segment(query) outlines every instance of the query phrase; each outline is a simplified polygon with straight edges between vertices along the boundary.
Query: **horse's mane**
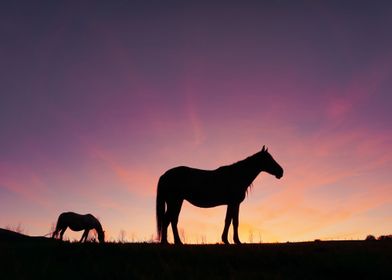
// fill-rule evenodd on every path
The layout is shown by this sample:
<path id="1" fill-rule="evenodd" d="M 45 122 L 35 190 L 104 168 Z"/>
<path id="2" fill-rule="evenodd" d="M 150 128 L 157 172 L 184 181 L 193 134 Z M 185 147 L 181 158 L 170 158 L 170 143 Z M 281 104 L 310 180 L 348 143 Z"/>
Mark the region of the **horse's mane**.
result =
<path id="1" fill-rule="evenodd" d="M 255 158 L 260 155 L 261 152 L 259 152 L 249 156 L 244 159 L 238 161 L 231 164 L 222 166 L 216 169 L 216 171 L 222 171 L 225 169 L 235 168 L 246 167 L 251 166 L 249 165 L 253 164 Z"/>
<path id="2" fill-rule="evenodd" d="M 99 218 L 95 217 L 94 217 L 96 221 L 96 223 L 100 230 L 103 230 L 102 225 Z"/>
<path id="3" fill-rule="evenodd" d="M 246 158 L 233 163 L 229 165 L 222 166 L 216 169 L 217 172 L 223 173 L 228 172 L 228 173 L 233 171 L 234 170 L 243 169 L 242 173 L 243 172 L 250 171 L 252 166 L 257 166 L 257 164 L 255 161 L 256 158 L 261 155 L 261 151 L 247 157 Z M 251 189 L 253 185 L 253 181 L 252 180 L 246 188 L 246 194 L 248 195 L 249 190 Z"/>

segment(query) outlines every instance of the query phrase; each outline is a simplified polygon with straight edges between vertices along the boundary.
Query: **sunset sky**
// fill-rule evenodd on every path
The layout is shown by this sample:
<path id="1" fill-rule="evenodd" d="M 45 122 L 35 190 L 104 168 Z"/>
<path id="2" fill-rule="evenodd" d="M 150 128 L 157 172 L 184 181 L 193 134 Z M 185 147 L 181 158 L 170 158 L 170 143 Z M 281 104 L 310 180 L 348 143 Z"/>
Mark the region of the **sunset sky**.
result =
<path id="1" fill-rule="evenodd" d="M 285 172 L 281 180 L 263 172 L 259 175 L 240 208 L 240 237 L 243 242 L 278 242 L 323 239 L 362 239 L 369 235 L 392 234 L 392 1 L 294 1 L 284 0 L 246 1 L 124 1 L 2 1 L 0 8 L 0 227 L 16 227 L 19 223 L 28 235 L 45 235 L 62 211 L 91 213 L 99 218 L 110 240 L 116 240 L 123 229 L 128 240 L 147 241 L 156 235 L 155 198 L 157 180 L 167 170 L 180 164 L 209 170 L 233 163 L 259 151 L 264 144 Z M 184 203 L 178 224 L 187 242 L 220 242 L 226 207 L 203 209 Z M 68 238 L 79 238 L 82 234 L 66 232 Z"/>

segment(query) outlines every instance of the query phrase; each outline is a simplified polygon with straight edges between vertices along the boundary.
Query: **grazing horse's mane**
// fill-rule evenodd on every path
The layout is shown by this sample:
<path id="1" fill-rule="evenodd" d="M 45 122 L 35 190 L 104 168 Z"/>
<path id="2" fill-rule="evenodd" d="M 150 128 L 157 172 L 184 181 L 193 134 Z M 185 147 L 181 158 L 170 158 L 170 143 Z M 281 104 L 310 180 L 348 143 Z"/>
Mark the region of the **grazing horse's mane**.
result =
<path id="1" fill-rule="evenodd" d="M 94 218 L 96 219 L 96 227 L 95 229 L 98 234 L 100 234 L 100 232 L 104 232 L 102 225 L 99 219 L 98 218 Z"/>

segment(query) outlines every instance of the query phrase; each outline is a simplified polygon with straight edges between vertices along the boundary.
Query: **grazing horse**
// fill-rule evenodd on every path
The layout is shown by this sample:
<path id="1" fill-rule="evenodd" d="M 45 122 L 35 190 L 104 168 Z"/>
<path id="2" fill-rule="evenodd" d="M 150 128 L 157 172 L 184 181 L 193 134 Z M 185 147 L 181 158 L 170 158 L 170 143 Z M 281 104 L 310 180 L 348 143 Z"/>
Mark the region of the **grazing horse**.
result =
<path id="1" fill-rule="evenodd" d="M 60 214 L 56 226 L 56 228 L 52 235 L 52 238 L 58 238 L 59 233 L 62 241 L 64 233 L 68 227 L 74 231 L 78 231 L 85 230 L 79 242 L 86 241 L 88 234 L 90 230 L 95 229 L 98 235 L 98 239 L 102 244 L 104 241 L 104 232 L 100 223 L 97 218 L 90 214 L 83 215 L 72 212 L 65 212 Z"/>
<path id="2" fill-rule="evenodd" d="M 158 234 L 162 244 L 167 244 L 167 227 L 171 223 L 175 244 L 182 244 L 178 232 L 177 226 L 179 214 L 184 200 L 186 200 L 192 204 L 199 207 L 208 208 L 223 205 L 227 205 L 227 209 L 224 228 L 222 236 L 222 240 L 225 244 L 229 244 L 228 239 L 228 232 L 231 222 L 233 223 L 234 235 L 233 241 L 237 244 L 241 244 L 238 234 L 239 214 L 239 208 L 240 204 L 244 199 L 248 188 L 260 172 L 264 171 L 275 176 L 279 179 L 283 176 L 283 169 L 273 158 L 264 145 L 262 150 L 255 154 L 233 164 L 220 167 L 214 170 L 204 170 L 181 166 L 169 170 L 160 177 L 157 188 L 156 207 L 156 215 Z"/>

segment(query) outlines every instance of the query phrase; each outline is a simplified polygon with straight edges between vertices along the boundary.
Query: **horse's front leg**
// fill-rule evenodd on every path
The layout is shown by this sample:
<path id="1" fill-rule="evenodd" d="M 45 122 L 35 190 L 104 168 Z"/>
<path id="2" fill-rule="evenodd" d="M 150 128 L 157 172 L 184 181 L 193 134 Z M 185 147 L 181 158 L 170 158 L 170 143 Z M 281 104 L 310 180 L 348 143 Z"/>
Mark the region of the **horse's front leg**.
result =
<path id="1" fill-rule="evenodd" d="M 233 206 L 233 239 L 236 244 L 241 244 L 240 240 L 239 239 L 238 231 L 239 221 L 239 203 Z"/>
<path id="2" fill-rule="evenodd" d="M 228 233 L 229 227 L 233 216 L 233 206 L 234 205 L 230 204 L 227 206 L 227 210 L 226 213 L 224 229 L 222 235 L 222 242 L 225 244 L 229 244 L 228 237 Z"/>
<path id="3" fill-rule="evenodd" d="M 175 244 L 180 245 L 182 244 L 181 240 L 179 236 L 177 227 L 179 215 L 182 205 L 183 201 L 182 200 L 178 200 L 178 201 L 173 202 L 171 210 L 170 215 L 171 213 L 171 220 L 173 235 Z"/>
<path id="4" fill-rule="evenodd" d="M 63 240 L 63 236 L 67 228 L 66 226 L 65 228 L 61 229 L 60 236 L 60 240 Z"/>
<path id="5" fill-rule="evenodd" d="M 88 236 L 89 230 L 90 229 L 86 229 L 83 234 L 79 242 L 82 242 L 84 238 L 84 240 L 85 242 Z"/>

